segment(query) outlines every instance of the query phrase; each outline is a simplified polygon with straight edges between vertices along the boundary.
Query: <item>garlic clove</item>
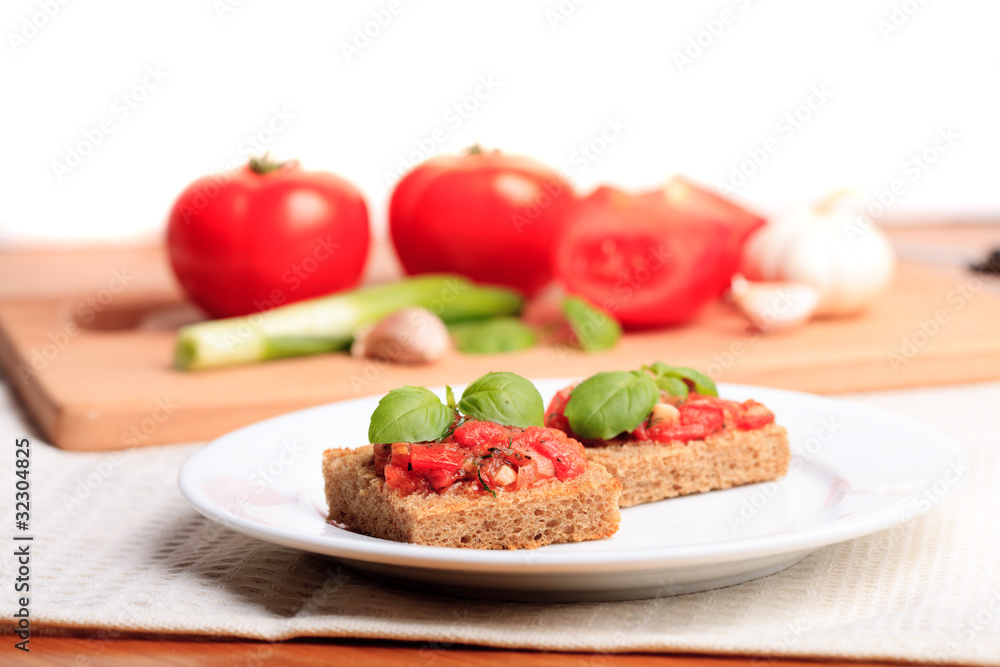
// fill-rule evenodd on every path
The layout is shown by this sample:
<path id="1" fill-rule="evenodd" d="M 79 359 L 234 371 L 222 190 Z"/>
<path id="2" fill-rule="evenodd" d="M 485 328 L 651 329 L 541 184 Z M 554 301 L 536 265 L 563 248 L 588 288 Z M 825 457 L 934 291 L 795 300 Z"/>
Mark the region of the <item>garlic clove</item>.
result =
<path id="1" fill-rule="evenodd" d="M 799 326 L 809 319 L 815 311 L 820 299 L 820 290 L 815 286 L 803 283 L 781 282 L 750 282 L 738 273 L 733 279 L 729 298 L 755 328 L 762 332 L 772 332 L 790 329 Z"/>
<path id="2" fill-rule="evenodd" d="M 672 424 L 680 421 L 680 413 L 678 408 L 668 403 L 661 402 L 654 405 L 651 415 L 651 421 L 667 424 Z"/>
<path id="3" fill-rule="evenodd" d="M 392 362 L 413 364 L 428 363 L 440 359 L 451 347 L 451 340 L 445 324 L 437 315 L 423 307 L 408 307 L 389 315 L 377 323 L 360 329 L 356 332 L 354 342 L 351 347 L 351 356 L 385 359 Z"/>

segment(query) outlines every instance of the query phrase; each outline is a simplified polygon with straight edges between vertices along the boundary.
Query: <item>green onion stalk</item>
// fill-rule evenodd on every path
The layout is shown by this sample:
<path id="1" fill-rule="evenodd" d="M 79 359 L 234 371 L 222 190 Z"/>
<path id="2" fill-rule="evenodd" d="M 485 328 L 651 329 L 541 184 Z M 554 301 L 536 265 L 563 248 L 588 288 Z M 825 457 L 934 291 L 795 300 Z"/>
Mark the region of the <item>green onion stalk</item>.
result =
<path id="1" fill-rule="evenodd" d="M 252 315 L 201 322 L 179 329 L 173 365 L 182 370 L 195 370 L 343 350 L 349 346 L 358 329 L 377 322 L 404 307 L 421 306 L 430 309 L 447 324 L 519 313 L 523 298 L 515 291 L 498 287 L 478 286 L 457 275 L 436 274 L 410 278 L 392 283 L 367 287 L 295 303 Z"/>

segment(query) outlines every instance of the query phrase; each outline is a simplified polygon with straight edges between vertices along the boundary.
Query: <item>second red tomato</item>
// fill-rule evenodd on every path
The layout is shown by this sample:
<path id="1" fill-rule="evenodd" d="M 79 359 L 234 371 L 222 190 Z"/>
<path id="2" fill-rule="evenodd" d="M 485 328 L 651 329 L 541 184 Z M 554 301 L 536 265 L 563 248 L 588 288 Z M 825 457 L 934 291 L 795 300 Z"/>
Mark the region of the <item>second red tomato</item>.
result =
<path id="1" fill-rule="evenodd" d="M 423 163 L 407 174 L 396 186 L 390 204 L 390 233 L 398 255 L 406 273 L 452 272 L 461 274 L 479 282 L 510 286 L 530 296 L 552 280 L 552 247 L 576 200 L 572 187 L 558 173 L 531 159 L 494 152 L 472 152 L 463 156 L 441 156 Z"/>

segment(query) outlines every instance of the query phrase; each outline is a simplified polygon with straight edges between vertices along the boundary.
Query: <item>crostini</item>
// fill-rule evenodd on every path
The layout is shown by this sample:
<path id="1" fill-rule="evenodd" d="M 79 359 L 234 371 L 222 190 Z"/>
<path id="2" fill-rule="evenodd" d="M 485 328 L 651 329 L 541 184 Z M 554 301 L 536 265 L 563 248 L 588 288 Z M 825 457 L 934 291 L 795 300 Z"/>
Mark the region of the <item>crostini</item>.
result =
<path id="1" fill-rule="evenodd" d="M 633 372 L 600 373 L 555 394 L 546 411 L 545 424 L 582 441 L 589 461 L 600 464 L 622 481 L 621 508 L 684 495 L 773 480 L 785 476 L 791 457 L 786 429 L 776 424 L 773 412 L 754 400 L 739 402 L 718 398 L 714 382 L 699 372 L 658 363 Z"/>
<path id="2" fill-rule="evenodd" d="M 444 412 L 439 398 L 423 388 L 405 387 L 384 397 L 373 415 L 369 437 L 373 445 L 356 449 L 328 449 L 322 457 L 329 520 L 364 534 L 383 539 L 434 546 L 489 549 L 530 549 L 553 543 L 607 538 L 618 531 L 620 482 L 599 463 L 588 461 L 582 445 L 562 431 L 541 426 L 544 408 L 536 388 L 518 375 L 493 373 L 470 385 L 458 406 L 450 395 Z"/>

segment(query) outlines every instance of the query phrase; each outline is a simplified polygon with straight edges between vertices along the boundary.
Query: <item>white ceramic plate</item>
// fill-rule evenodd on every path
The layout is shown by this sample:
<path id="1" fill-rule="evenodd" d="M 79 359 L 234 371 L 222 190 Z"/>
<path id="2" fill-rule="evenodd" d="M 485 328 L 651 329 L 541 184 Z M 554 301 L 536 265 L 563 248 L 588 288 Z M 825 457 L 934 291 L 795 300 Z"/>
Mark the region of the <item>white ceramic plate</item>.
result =
<path id="1" fill-rule="evenodd" d="M 872 533 L 905 521 L 936 504 L 959 484 L 966 470 L 963 455 L 951 438 L 918 422 L 894 414 L 843 401 L 782 390 L 724 384 L 719 386 L 722 397 L 739 400 L 754 398 L 770 407 L 788 430 L 794 455 L 789 473 L 783 480 L 667 500 L 622 510 L 621 530 L 610 539 L 514 551 L 488 551 L 403 544 L 359 535 L 328 524 L 320 463 L 324 448 L 365 445 L 369 417 L 380 397 L 365 397 L 302 410 L 245 427 L 213 441 L 186 461 L 179 475 L 180 491 L 199 512 L 237 531 L 268 541 L 335 557 L 348 566 L 375 577 L 430 591 L 470 597 L 527 600 L 619 600 L 687 593 L 739 583 L 785 569 L 821 547 Z M 546 401 L 570 380 L 535 381 Z"/>

